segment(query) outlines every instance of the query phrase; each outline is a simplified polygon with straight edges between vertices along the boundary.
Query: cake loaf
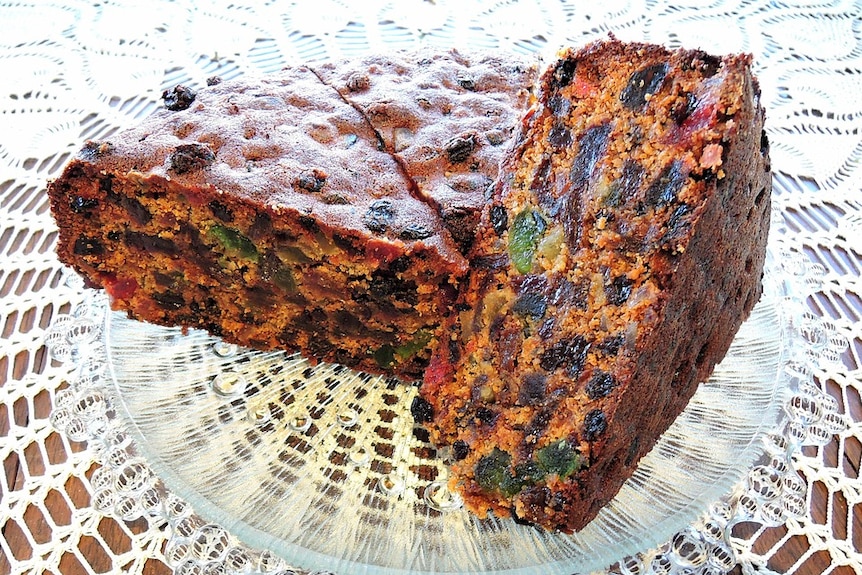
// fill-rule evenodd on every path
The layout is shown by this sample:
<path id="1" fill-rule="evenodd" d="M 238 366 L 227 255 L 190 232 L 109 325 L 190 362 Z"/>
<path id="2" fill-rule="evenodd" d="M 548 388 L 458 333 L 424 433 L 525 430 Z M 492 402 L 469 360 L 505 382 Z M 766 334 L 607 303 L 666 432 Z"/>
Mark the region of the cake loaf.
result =
<path id="1" fill-rule="evenodd" d="M 451 484 L 480 516 L 490 511 L 568 533 L 583 528 L 617 491 L 727 351 L 736 331 L 759 299 L 770 210 L 771 177 L 758 90 L 747 56 L 713 57 L 705 53 L 610 41 L 562 52 L 541 78 L 537 104 L 526 116 L 523 131 L 502 172 L 470 256 L 472 272 L 456 304 L 460 312 L 449 320 L 450 341 L 437 346 L 413 411 L 430 431 L 433 442 L 448 446 L 452 462 Z"/>

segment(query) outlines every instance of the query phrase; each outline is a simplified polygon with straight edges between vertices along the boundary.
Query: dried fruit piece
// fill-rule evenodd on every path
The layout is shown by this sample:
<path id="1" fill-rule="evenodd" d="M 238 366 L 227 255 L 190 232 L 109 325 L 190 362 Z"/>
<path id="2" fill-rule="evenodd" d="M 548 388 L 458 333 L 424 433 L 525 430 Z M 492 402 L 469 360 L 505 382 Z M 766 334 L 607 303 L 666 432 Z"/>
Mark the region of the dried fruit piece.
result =
<path id="1" fill-rule="evenodd" d="M 414 420 L 418 423 L 425 423 L 433 420 L 434 410 L 432 404 L 420 396 L 415 396 L 412 402 L 410 410 Z"/>
<path id="2" fill-rule="evenodd" d="M 202 169 L 213 163 L 215 159 L 215 155 L 211 149 L 206 144 L 196 143 L 178 145 L 170 156 L 169 161 L 171 169 L 178 174 L 184 174 L 196 170 Z"/>
<path id="3" fill-rule="evenodd" d="M 476 138 L 474 134 L 468 134 L 455 137 L 446 144 L 445 147 L 450 163 L 457 163 L 465 161 L 472 153 L 476 145 Z"/>
<path id="4" fill-rule="evenodd" d="M 584 419 L 584 438 L 590 442 L 594 441 L 603 434 L 607 427 L 607 422 L 606 417 L 603 411 L 599 409 L 594 409 L 587 413 Z"/>
<path id="5" fill-rule="evenodd" d="M 395 215 L 395 210 L 391 200 L 385 199 L 381 199 L 373 202 L 369 207 L 363 217 L 363 224 L 370 230 L 377 233 L 382 233 L 386 231 L 391 223 Z"/>
<path id="6" fill-rule="evenodd" d="M 528 273 L 532 268 L 534 258 L 539 241 L 546 228 L 546 223 L 543 217 L 535 210 L 529 208 L 520 212 L 515 218 L 509 231 L 508 245 L 511 262 L 520 273 Z"/>
<path id="7" fill-rule="evenodd" d="M 585 386 L 585 391 L 588 397 L 593 400 L 602 398 L 608 396 L 617 384 L 616 380 L 612 374 L 597 370 Z"/>
<path id="8" fill-rule="evenodd" d="M 650 95 L 654 94 L 660 89 L 669 70 L 668 63 L 660 63 L 648 66 L 633 73 L 621 94 L 620 99 L 625 106 L 630 109 L 637 109 L 643 106 Z"/>
<path id="9" fill-rule="evenodd" d="M 661 207 L 677 201 L 677 195 L 685 183 L 688 177 L 688 172 L 684 168 L 682 162 L 678 160 L 674 160 L 665 166 L 654 182 L 651 184 L 646 193 L 645 199 L 647 206 Z"/>
<path id="10" fill-rule="evenodd" d="M 501 486 L 512 477 L 509 472 L 509 467 L 511 463 L 511 455 L 495 447 L 491 453 L 482 457 L 477 463 L 474 469 L 474 477 L 478 485 L 483 489 L 487 491 L 499 491 Z"/>
<path id="11" fill-rule="evenodd" d="M 238 230 L 220 225 L 215 225 L 208 231 L 208 235 L 219 243 L 226 255 L 255 260 L 259 258 L 258 252 L 253 242 L 243 235 Z"/>
<path id="12" fill-rule="evenodd" d="M 165 106 L 168 110 L 175 111 L 180 111 L 189 108 L 195 99 L 197 94 L 194 90 L 182 85 L 178 85 L 171 89 L 163 92 L 162 97 Z"/>
<path id="13" fill-rule="evenodd" d="M 565 478 L 575 473 L 582 467 L 583 459 L 576 449 L 569 444 L 565 439 L 561 439 L 544 447 L 536 452 L 536 458 L 539 468 L 546 473 L 550 475 L 556 475 L 561 478 Z"/>

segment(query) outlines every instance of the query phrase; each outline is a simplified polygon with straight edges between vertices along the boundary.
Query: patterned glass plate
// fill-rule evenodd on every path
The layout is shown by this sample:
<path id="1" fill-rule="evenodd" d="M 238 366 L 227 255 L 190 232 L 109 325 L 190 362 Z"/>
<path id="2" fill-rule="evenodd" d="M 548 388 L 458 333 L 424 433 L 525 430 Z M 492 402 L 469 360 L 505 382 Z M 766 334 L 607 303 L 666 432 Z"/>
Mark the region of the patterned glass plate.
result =
<path id="1" fill-rule="evenodd" d="M 417 388 L 396 380 L 357 373 L 338 366 L 311 363 L 283 353 L 257 352 L 228 345 L 202 332 L 160 328 L 127 319 L 123 314 L 107 313 L 105 329 L 108 372 L 117 417 L 124 422 L 150 466 L 171 491 L 189 503 L 200 516 L 217 523 L 249 545 L 275 552 L 296 567 L 350 573 L 564 573 L 593 571 L 667 541 L 732 488 L 764 452 L 762 438 L 780 424 L 787 395 L 785 368 L 794 339 L 782 305 L 791 294 L 772 250 L 769 254 L 764 296 L 739 333 L 728 356 L 610 504 L 584 530 L 572 536 L 550 533 L 506 519 L 479 520 L 464 510 L 457 496 L 446 490 L 446 462 L 412 421 L 409 408 Z"/>

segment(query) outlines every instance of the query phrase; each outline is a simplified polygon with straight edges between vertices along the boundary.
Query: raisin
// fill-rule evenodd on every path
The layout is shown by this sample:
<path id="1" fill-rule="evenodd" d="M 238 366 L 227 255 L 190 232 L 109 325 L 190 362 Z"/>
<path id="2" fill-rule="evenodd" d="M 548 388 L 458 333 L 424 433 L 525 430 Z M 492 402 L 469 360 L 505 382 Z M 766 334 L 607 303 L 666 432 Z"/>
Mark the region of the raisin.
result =
<path id="1" fill-rule="evenodd" d="M 573 142 L 573 138 L 570 129 L 560 122 L 555 122 L 548 134 L 548 141 L 551 146 L 559 149 L 568 148 Z"/>
<path id="2" fill-rule="evenodd" d="M 471 155 L 475 148 L 476 144 L 476 137 L 472 134 L 468 134 L 455 137 L 445 145 L 446 152 L 451 163 L 459 163 L 465 161 Z"/>
<path id="3" fill-rule="evenodd" d="M 262 238 L 270 233 L 272 229 L 272 220 L 270 215 L 265 212 L 260 212 L 255 215 L 254 220 L 248 230 L 248 235 L 251 239 L 256 240 L 262 239 Z"/>
<path id="4" fill-rule="evenodd" d="M 634 462 L 638 452 L 639 448 L 640 438 L 636 436 L 632 441 L 628 449 L 626 457 L 624 461 L 624 466 L 630 466 Z"/>
<path id="5" fill-rule="evenodd" d="M 85 198 L 81 196 L 75 196 L 70 202 L 70 208 L 73 212 L 78 214 L 87 213 L 98 207 L 99 203 L 97 199 L 91 198 Z"/>
<path id="6" fill-rule="evenodd" d="M 510 262 L 509 257 L 505 254 L 493 254 L 486 256 L 478 256 L 471 260 L 471 266 L 476 269 L 492 271 L 498 271 L 504 269 Z"/>
<path id="7" fill-rule="evenodd" d="M 423 423 L 432 422 L 434 415 L 434 409 L 431 403 L 420 396 L 415 396 L 411 405 L 411 413 L 417 423 Z"/>
<path id="8" fill-rule="evenodd" d="M 219 84 L 222 82 L 222 78 L 218 76 L 211 76 L 206 79 L 206 85 L 209 86 L 214 86 Z"/>
<path id="9" fill-rule="evenodd" d="M 455 461 L 459 461 L 464 459 L 468 456 L 469 452 L 469 446 L 465 441 L 461 440 L 456 440 L 452 445 L 452 457 Z"/>
<path id="10" fill-rule="evenodd" d="M 590 288 L 590 282 L 589 278 L 583 278 L 577 285 L 564 277 L 561 277 L 552 290 L 550 298 L 550 303 L 557 306 L 567 305 L 577 309 L 585 310 L 587 306 L 587 301 Z"/>
<path id="11" fill-rule="evenodd" d="M 208 205 L 208 206 L 215 217 L 225 222 L 230 222 L 234 221 L 234 215 L 231 209 L 226 205 L 216 200 L 212 200 Z"/>
<path id="12" fill-rule="evenodd" d="M 546 228 L 546 223 L 543 217 L 535 210 L 527 208 L 520 212 L 515 218 L 510 229 L 508 243 L 509 253 L 512 263 L 520 273 L 527 273 L 532 269 L 533 261 L 538 243 Z"/>
<path id="13" fill-rule="evenodd" d="M 707 53 L 701 50 L 695 50 L 692 62 L 695 68 L 701 72 L 706 77 L 713 77 L 722 66 L 722 62 L 720 57 Z"/>
<path id="14" fill-rule="evenodd" d="M 523 379 L 518 394 L 518 401 L 520 405 L 528 406 L 532 406 L 540 404 L 545 400 L 547 392 L 547 377 L 540 373 L 529 373 Z"/>
<path id="15" fill-rule="evenodd" d="M 166 310 L 171 310 L 175 311 L 180 309 L 185 306 L 185 301 L 181 294 L 173 292 L 165 292 L 163 293 L 154 293 L 152 297 L 155 302 L 162 308 Z"/>
<path id="16" fill-rule="evenodd" d="M 611 305 L 619 306 L 626 302 L 631 294 L 633 282 L 634 281 L 625 276 L 618 276 L 604 286 L 604 290 L 607 302 Z"/>
<path id="17" fill-rule="evenodd" d="M 508 214 L 506 208 L 500 204 L 493 204 L 490 209 L 490 217 L 491 223 L 495 232 L 498 236 L 502 236 L 504 232 L 508 229 Z"/>
<path id="18" fill-rule="evenodd" d="M 688 174 L 684 169 L 682 162 L 678 160 L 674 160 L 664 167 L 658 176 L 649 187 L 646 192 L 645 200 L 648 206 L 661 207 L 677 201 L 677 195 L 682 188 L 688 178 Z"/>
<path id="19" fill-rule="evenodd" d="M 552 164 L 549 156 L 544 156 L 536 169 L 530 184 L 530 191 L 534 192 L 538 203 L 551 218 L 555 218 L 558 214 L 561 208 L 565 203 L 564 199 L 555 197 L 553 191 L 553 185 Z"/>
<path id="20" fill-rule="evenodd" d="M 314 216 L 307 214 L 301 214 L 298 218 L 298 222 L 302 228 L 309 232 L 316 234 L 320 231 L 320 228 L 317 220 Z"/>
<path id="21" fill-rule="evenodd" d="M 594 177 L 597 164 L 605 152 L 608 144 L 611 127 L 610 123 L 602 123 L 587 129 L 578 140 L 578 150 L 570 172 L 570 180 L 575 191 L 583 191 Z"/>
<path id="22" fill-rule="evenodd" d="M 547 309 L 547 301 L 544 294 L 535 292 L 529 292 L 521 295 L 517 298 L 512 308 L 515 313 L 537 320 L 544 316 Z"/>
<path id="23" fill-rule="evenodd" d="M 73 247 L 73 253 L 77 255 L 101 255 L 105 252 L 104 247 L 98 239 L 85 236 L 80 236 L 75 240 Z"/>
<path id="24" fill-rule="evenodd" d="M 548 291 L 549 282 L 547 276 L 540 274 L 526 274 L 512 279 L 512 283 L 517 293 L 521 295 L 529 293 L 544 293 Z"/>
<path id="25" fill-rule="evenodd" d="M 349 91 L 354 92 L 359 92 L 368 90 L 371 84 L 370 79 L 367 74 L 361 73 L 353 73 L 346 79 L 346 86 Z"/>
<path id="26" fill-rule="evenodd" d="M 165 238 L 155 235 L 151 235 L 140 232 L 131 231 L 127 230 L 124 235 L 125 243 L 130 246 L 145 252 L 155 252 L 164 253 L 170 255 L 176 255 L 179 251 L 176 245 L 171 239 Z"/>
<path id="27" fill-rule="evenodd" d="M 559 95 L 552 95 L 548 101 L 548 105 L 553 115 L 558 118 L 564 118 L 568 117 L 572 105 L 569 99 Z"/>
<path id="28" fill-rule="evenodd" d="M 409 241 L 422 240 L 432 236 L 433 235 L 433 231 L 423 225 L 415 223 L 411 223 L 400 232 L 399 236 L 402 240 Z"/>
<path id="29" fill-rule="evenodd" d="M 577 66 L 577 61 L 573 59 L 567 59 L 558 62 L 554 68 L 553 73 L 553 83 L 552 87 L 561 88 L 569 85 L 574 78 Z"/>
<path id="30" fill-rule="evenodd" d="M 376 270 L 372 275 L 371 281 L 369 282 L 368 291 L 372 297 L 378 301 L 389 301 L 394 300 L 414 306 L 418 303 L 417 286 L 415 282 L 398 277 L 389 270 Z"/>
<path id="31" fill-rule="evenodd" d="M 624 334 L 617 334 L 606 337 L 603 341 L 597 344 L 597 349 L 607 355 L 614 356 L 618 354 L 625 340 Z"/>
<path id="32" fill-rule="evenodd" d="M 100 142 L 89 140 L 87 140 L 79 153 L 80 158 L 87 161 L 94 161 L 98 158 L 113 151 L 114 145 L 108 142 Z"/>
<path id="33" fill-rule="evenodd" d="M 525 439 L 529 439 L 534 443 L 536 439 L 544 433 L 548 426 L 553 416 L 553 410 L 546 407 L 539 411 L 525 427 L 524 432 Z"/>
<path id="34" fill-rule="evenodd" d="M 662 247 L 666 249 L 676 250 L 675 246 L 670 245 L 676 240 L 683 238 L 687 233 L 689 225 L 689 220 L 684 217 L 691 212 L 691 208 L 688 204 L 682 203 L 673 210 L 666 225 L 667 230 L 661 240 Z"/>
<path id="35" fill-rule="evenodd" d="M 498 418 L 498 414 L 490 409 L 483 407 L 481 407 L 476 410 L 475 416 L 482 424 L 490 426 L 494 424 Z"/>
<path id="36" fill-rule="evenodd" d="M 509 468 L 511 461 L 511 455 L 495 447 L 491 453 L 482 457 L 477 463 L 474 469 L 474 477 L 478 485 L 483 489 L 487 491 L 498 491 L 501 485 L 505 481 L 507 477 L 512 477 L 509 473 Z"/>
<path id="37" fill-rule="evenodd" d="M 323 188 L 326 182 L 327 176 L 325 172 L 315 168 L 314 170 L 306 171 L 299 175 L 294 184 L 295 187 L 308 192 L 315 193 L 320 192 Z"/>
<path id="38" fill-rule="evenodd" d="M 612 374 L 597 370 L 593 375 L 586 385 L 585 390 L 588 397 L 593 400 L 603 398 L 609 395 L 613 389 L 618 383 Z"/>
<path id="39" fill-rule="evenodd" d="M 542 340 L 547 340 L 554 334 L 556 325 L 556 319 L 553 317 L 549 317 L 544 321 L 538 329 L 537 333 Z"/>
<path id="40" fill-rule="evenodd" d="M 567 366 L 570 372 L 579 372 L 583 367 L 590 344 L 583 337 L 578 335 L 571 339 L 557 342 L 545 349 L 540 358 L 540 366 L 545 370 L 550 372 L 555 370 L 562 366 Z"/>
<path id="41" fill-rule="evenodd" d="M 461 74 L 459 74 L 456 79 L 459 86 L 466 90 L 471 91 L 475 91 L 475 81 L 471 77 Z"/>
<path id="42" fill-rule="evenodd" d="M 389 227 L 395 214 L 395 210 L 391 200 L 385 199 L 381 199 L 373 202 L 369 207 L 363 217 L 363 222 L 368 229 L 376 233 L 384 233 Z"/>
<path id="43" fill-rule="evenodd" d="M 607 422 L 606 417 L 603 411 L 599 409 L 594 409 L 587 413 L 584 419 L 584 438 L 589 442 L 593 442 L 605 432 L 607 427 Z"/>
<path id="44" fill-rule="evenodd" d="M 582 467 L 582 458 L 576 449 L 569 444 L 565 439 L 561 439 L 544 447 L 536 452 L 536 458 L 539 468 L 547 474 L 556 475 L 561 478 L 565 478 L 577 472 Z"/>
<path id="45" fill-rule="evenodd" d="M 620 95 L 620 99 L 625 107 L 634 110 L 640 108 L 646 103 L 648 96 L 654 94 L 660 89 L 669 70 L 669 66 L 666 62 L 648 66 L 633 73 L 630 78 L 626 86 Z"/>
<path id="46" fill-rule="evenodd" d="M 106 194 L 113 194 L 113 176 L 107 175 L 99 178 L 99 190 Z"/>
<path id="47" fill-rule="evenodd" d="M 627 158 L 624 162 L 620 177 L 612 182 L 609 187 L 609 193 L 604 199 L 604 204 L 609 207 L 616 208 L 627 204 L 629 199 L 633 198 L 636 194 L 643 179 L 645 170 L 641 164 L 634 160 Z"/>
<path id="48" fill-rule="evenodd" d="M 146 207 L 135 197 L 123 196 L 120 199 L 120 205 L 128 212 L 131 219 L 136 223 L 140 225 L 145 225 L 151 221 L 152 215 Z"/>
<path id="49" fill-rule="evenodd" d="M 676 101 L 671 107 L 670 114 L 673 120 L 679 125 L 680 125 L 693 113 L 697 106 L 698 102 L 697 97 L 690 92 L 684 92 L 681 99 Z"/>
<path id="50" fill-rule="evenodd" d="M 184 174 L 193 171 L 202 169 L 213 163 L 215 159 L 215 154 L 207 145 L 198 143 L 178 145 L 170 156 L 169 160 L 171 169 L 178 174 Z"/>
<path id="51" fill-rule="evenodd" d="M 168 110 L 175 111 L 180 111 L 189 108 L 195 99 L 197 95 L 195 91 L 182 85 L 178 85 L 171 89 L 163 92 L 162 97 L 165 106 Z"/>

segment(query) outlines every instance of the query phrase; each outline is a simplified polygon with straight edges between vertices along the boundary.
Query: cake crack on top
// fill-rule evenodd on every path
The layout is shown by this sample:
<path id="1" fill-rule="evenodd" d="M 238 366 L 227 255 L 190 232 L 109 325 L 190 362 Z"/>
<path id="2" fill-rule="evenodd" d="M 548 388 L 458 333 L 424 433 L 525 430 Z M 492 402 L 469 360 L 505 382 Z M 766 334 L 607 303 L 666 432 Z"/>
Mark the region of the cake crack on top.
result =
<path id="1" fill-rule="evenodd" d="M 47 190 L 60 231 L 57 253 L 93 286 L 107 289 L 114 307 L 151 323 L 200 328 L 246 347 L 298 351 L 309 358 L 422 382 L 410 412 L 435 444 L 451 455 L 450 487 L 460 492 L 468 508 L 481 516 L 491 512 L 568 533 L 583 528 L 612 497 L 725 354 L 737 330 L 760 296 L 770 209 L 770 167 L 759 92 L 748 55 L 713 56 L 697 50 L 677 50 L 610 39 L 561 52 L 542 72 L 533 61 L 448 51 L 382 55 L 287 69 L 274 76 L 223 82 L 213 78 L 198 92 L 182 86 L 164 93 L 165 109 L 105 142 L 88 142 Z"/>

